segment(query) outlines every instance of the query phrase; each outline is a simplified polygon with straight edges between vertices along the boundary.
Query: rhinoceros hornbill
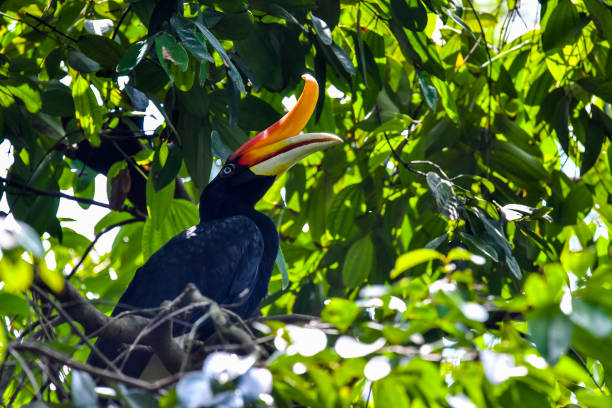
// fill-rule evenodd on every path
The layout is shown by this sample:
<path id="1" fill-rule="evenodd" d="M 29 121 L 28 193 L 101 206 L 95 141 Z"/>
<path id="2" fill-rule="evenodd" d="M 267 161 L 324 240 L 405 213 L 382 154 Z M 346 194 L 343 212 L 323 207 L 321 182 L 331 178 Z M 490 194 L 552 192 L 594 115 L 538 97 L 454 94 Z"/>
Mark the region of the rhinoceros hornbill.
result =
<path id="1" fill-rule="evenodd" d="M 218 174 L 202 192 L 199 205 L 200 223 L 176 236 L 161 248 L 138 270 L 113 312 L 113 316 L 127 310 L 159 307 L 162 301 L 176 299 L 190 282 L 195 284 L 203 295 L 222 305 L 232 305 L 231 310 L 244 318 L 252 316 L 262 299 L 267 293 L 269 281 L 278 250 L 279 240 L 275 225 L 268 217 L 254 209 L 256 203 L 272 185 L 277 176 L 308 155 L 343 141 L 333 134 L 321 133 L 300 134 L 313 112 L 318 96 L 318 84 L 312 76 L 304 74 L 305 87 L 295 107 L 277 122 L 244 144 L 229 157 Z M 136 377 L 140 376 L 153 354 L 141 348 L 132 352 L 122 369 L 125 374 Z M 119 356 L 123 347 L 121 343 L 100 337 L 95 345 L 111 361 Z M 104 367 L 102 360 L 92 353 L 88 361 L 93 365 Z M 181 335 L 181 327 L 174 325 L 174 335 Z M 209 323 L 209 336 L 213 329 Z M 194 315 L 192 323 L 199 317 Z"/>

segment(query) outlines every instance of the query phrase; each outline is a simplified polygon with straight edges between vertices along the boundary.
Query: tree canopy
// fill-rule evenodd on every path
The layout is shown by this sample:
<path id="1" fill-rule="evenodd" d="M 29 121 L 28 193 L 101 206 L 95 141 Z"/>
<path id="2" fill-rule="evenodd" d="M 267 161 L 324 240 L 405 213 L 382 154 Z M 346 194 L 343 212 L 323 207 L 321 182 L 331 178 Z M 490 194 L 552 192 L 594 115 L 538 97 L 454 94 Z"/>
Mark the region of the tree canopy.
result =
<path id="1" fill-rule="evenodd" d="M 476 407 L 611 406 L 612 356 L 612 159 L 608 153 L 612 135 L 612 3 L 608 0 L 475 1 L 471 0 L 221 0 L 35 1 L 5 0 L 0 5 L 0 140 L 11 152 L 1 160 L 0 188 L 7 211 L 0 227 L 0 389 L 2 406 L 95 406 L 108 396 L 129 407 L 274 406 Z M 221 335 L 188 370 L 181 361 L 173 376 L 151 383 L 85 365 L 94 337 L 114 330 L 102 324 L 138 267 L 173 236 L 198 222 L 198 196 L 230 152 L 278 119 L 302 86 L 300 76 L 309 71 L 322 88 L 315 114 L 304 130 L 336 133 L 346 143 L 308 157 L 279 179 L 256 207 L 277 223 L 282 248 L 260 317 L 231 325 L 224 309 L 207 305 Z M 93 240 L 70 228 L 70 219 L 58 217 L 59 200 L 73 200 L 86 209 L 102 207 L 109 211 L 95 226 Z M 135 345 L 185 303 L 179 298 L 132 327 Z M 106 175 L 108 202 L 94 201 L 96 176 Z M 154 106 L 164 118 L 154 131 L 147 131 L 143 120 Z M 109 253 L 99 250 L 95 242 L 111 231 L 118 232 Z M 100 379 L 111 388 L 94 387 Z"/>

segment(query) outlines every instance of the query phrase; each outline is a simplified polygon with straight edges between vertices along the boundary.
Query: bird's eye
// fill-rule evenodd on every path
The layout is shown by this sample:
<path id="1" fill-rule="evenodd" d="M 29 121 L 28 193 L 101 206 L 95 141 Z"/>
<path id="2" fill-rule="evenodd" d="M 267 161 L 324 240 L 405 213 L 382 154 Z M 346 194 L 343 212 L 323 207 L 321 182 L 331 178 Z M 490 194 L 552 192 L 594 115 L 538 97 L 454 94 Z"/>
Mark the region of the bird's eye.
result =
<path id="1" fill-rule="evenodd" d="M 226 164 L 221 170 L 223 175 L 226 176 L 231 174 L 234 172 L 235 166 L 232 164 Z"/>

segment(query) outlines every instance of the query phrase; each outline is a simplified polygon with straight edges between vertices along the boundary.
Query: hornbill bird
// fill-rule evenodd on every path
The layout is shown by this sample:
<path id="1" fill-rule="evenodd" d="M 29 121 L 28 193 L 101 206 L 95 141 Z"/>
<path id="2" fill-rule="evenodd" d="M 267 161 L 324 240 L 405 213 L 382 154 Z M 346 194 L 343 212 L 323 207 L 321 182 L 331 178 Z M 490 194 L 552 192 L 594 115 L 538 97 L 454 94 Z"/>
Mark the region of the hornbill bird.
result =
<path id="1" fill-rule="evenodd" d="M 175 236 L 161 248 L 138 270 L 113 312 L 113 316 L 128 310 L 159 307 L 163 301 L 174 299 L 182 293 L 188 283 L 194 283 L 202 294 L 221 305 L 232 305 L 229 309 L 243 318 L 252 316 L 267 291 L 279 244 L 279 239 L 275 224 L 265 215 L 253 209 L 256 203 L 272 185 L 275 178 L 307 155 L 343 142 L 338 136 L 327 133 L 300 134 L 313 112 L 318 96 L 318 84 L 310 74 L 301 76 L 305 81 L 304 89 L 296 105 L 280 120 L 244 144 L 231 154 L 217 175 L 202 192 L 199 205 L 200 223 Z M 122 370 L 126 375 L 139 377 L 153 355 L 150 351 L 138 349 L 131 353 Z M 119 356 L 123 347 L 121 343 L 100 337 L 95 345 L 111 362 Z M 88 362 L 102 368 L 106 364 L 93 352 Z M 180 336 L 185 328 L 174 324 L 173 335 Z M 198 332 L 200 338 L 212 334 L 213 326 L 208 323 L 208 333 Z M 191 322 L 195 322 L 199 316 L 193 316 Z"/>

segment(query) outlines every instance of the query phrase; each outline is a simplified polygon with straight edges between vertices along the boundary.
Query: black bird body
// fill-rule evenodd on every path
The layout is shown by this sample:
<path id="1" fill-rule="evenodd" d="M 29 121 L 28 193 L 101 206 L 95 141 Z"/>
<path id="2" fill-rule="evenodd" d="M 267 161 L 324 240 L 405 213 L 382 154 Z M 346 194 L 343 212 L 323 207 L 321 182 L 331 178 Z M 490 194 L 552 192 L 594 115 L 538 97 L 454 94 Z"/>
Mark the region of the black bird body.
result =
<path id="1" fill-rule="evenodd" d="M 311 134 L 298 134 L 311 116 L 318 94 L 318 87 L 313 77 L 305 76 L 306 86 L 295 108 L 279 121 L 246 143 L 230 156 L 219 173 L 204 190 L 200 198 L 200 223 L 174 237 L 161 248 L 139 269 L 113 312 L 113 317 L 124 311 L 159 307 L 163 301 L 173 299 L 180 295 L 189 283 L 195 284 L 203 295 L 230 309 L 244 319 L 252 316 L 267 291 L 279 243 L 276 227 L 268 217 L 253 208 L 274 182 L 276 176 L 310 153 L 341 142 L 337 136 L 323 133 Z M 131 353 L 122 371 L 127 375 L 139 376 L 151 358 L 151 352 L 139 349 Z M 122 350 L 122 344 L 109 339 L 99 338 L 95 346 L 111 361 L 117 358 Z M 198 332 L 199 337 L 204 338 L 213 333 L 213 325 L 207 322 Z M 183 325 L 173 324 L 174 336 L 184 334 L 188 329 Z M 104 363 L 92 352 L 88 362 L 104 368 Z M 200 316 L 194 315 L 189 323 L 194 323 Z"/>
<path id="2" fill-rule="evenodd" d="M 263 235 L 254 221 L 244 215 L 203 222 L 174 237 L 152 256 L 147 263 L 137 270 L 132 281 L 113 312 L 113 316 L 128 310 L 156 308 L 165 300 L 171 300 L 180 295 L 188 283 L 194 283 L 202 293 L 223 306 L 229 306 L 232 311 L 245 318 L 251 316 L 266 293 L 271 271 L 277 250 L 273 245 L 278 245 L 278 237 L 276 233 L 269 237 L 270 249 L 266 251 Z M 147 365 L 151 356 L 151 352 L 139 349 L 132 352 L 124 365 L 124 374 L 138 377 Z M 111 361 L 117 358 L 122 350 L 121 344 L 112 340 L 102 338 L 95 344 Z M 173 326 L 174 335 L 179 336 L 188 331 L 189 327 L 176 323 Z M 199 336 L 206 337 L 212 333 L 213 326 L 209 324 L 202 327 Z M 102 361 L 93 353 L 89 361 L 92 365 L 103 366 Z M 194 323 L 200 316 L 192 315 L 189 323 Z M 166 276 L 159 277 L 159 271 L 167 271 Z M 193 270 L 202 272 L 194 275 Z"/>

